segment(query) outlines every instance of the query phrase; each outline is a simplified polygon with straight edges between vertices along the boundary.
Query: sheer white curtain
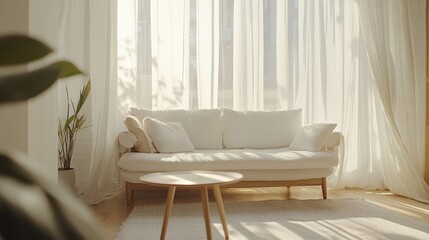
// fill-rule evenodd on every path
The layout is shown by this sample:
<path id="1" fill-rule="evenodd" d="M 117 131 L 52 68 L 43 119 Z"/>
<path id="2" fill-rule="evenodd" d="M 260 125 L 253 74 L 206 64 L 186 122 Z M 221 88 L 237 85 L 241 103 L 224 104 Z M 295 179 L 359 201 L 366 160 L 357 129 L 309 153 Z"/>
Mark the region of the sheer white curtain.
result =
<path id="1" fill-rule="evenodd" d="M 345 137 L 343 158 L 335 174 L 329 180 L 330 187 L 355 187 L 371 189 L 384 189 L 383 177 L 380 171 L 380 145 L 378 137 L 378 129 L 376 125 L 376 100 L 373 89 L 373 85 L 359 24 L 358 8 L 355 1 L 332 0 L 328 1 L 284 1 L 277 1 L 276 34 L 276 75 L 277 109 L 288 108 L 303 108 L 304 123 L 323 122 L 334 122 L 338 124 L 337 128 Z"/>
<path id="2" fill-rule="evenodd" d="M 158 65 L 156 45 L 161 43 L 162 35 L 156 30 L 162 21 L 166 24 L 171 21 L 172 15 L 165 16 L 170 9 L 153 8 L 162 1 L 139 0 L 136 5 L 150 6 L 151 12 L 140 11 L 139 18 L 145 18 L 145 13 L 153 22 L 145 22 L 146 25 L 156 29 L 145 28 L 140 39 L 151 36 L 151 46 L 146 46 L 146 51 L 151 51 L 152 62 L 151 84 L 155 85 L 171 72 L 176 72 L 181 84 L 190 88 L 179 92 L 190 91 L 172 105 L 146 104 L 171 91 L 152 87 L 152 92 L 131 104 L 157 109 L 174 108 L 190 108 L 231 107 L 236 109 L 263 110 L 303 108 L 305 123 L 330 121 L 338 123 L 338 129 L 345 135 L 344 158 L 342 164 L 330 181 L 331 186 L 342 187 L 357 187 L 369 189 L 381 189 L 388 187 L 397 193 L 418 198 L 416 196 L 390 186 L 386 173 L 386 159 L 391 158 L 384 152 L 391 143 L 384 126 L 388 123 L 383 121 L 379 114 L 383 106 L 376 82 L 371 71 L 368 53 L 363 36 L 362 22 L 359 16 L 359 1 L 345 0 L 307 1 L 303 0 L 255 1 L 195 1 L 177 3 L 176 9 L 189 9 L 190 19 L 181 19 L 174 31 L 176 38 L 171 44 L 176 44 L 175 51 L 184 51 L 181 62 Z M 406 115 L 396 111 L 397 116 L 415 116 L 413 124 L 406 128 L 409 133 L 400 135 L 407 138 L 411 161 L 403 156 L 395 154 L 395 158 L 408 162 L 422 164 L 422 139 L 418 132 L 423 130 L 423 124 L 417 110 L 423 111 L 422 105 L 410 103 L 416 109 Z M 407 98 L 417 96 L 414 102 L 423 101 L 423 93 L 414 94 L 420 87 L 413 85 L 395 101 L 402 102 Z M 409 11 L 418 10 L 414 5 L 423 1 L 411 1 L 405 9 Z M 414 181 L 421 182 L 420 175 L 415 175 L 411 181 L 404 181 L 406 185 Z M 418 25 L 408 33 L 418 34 Z M 396 86 L 403 86 L 410 83 L 402 80 Z M 423 69 L 413 68 L 414 73 L 420 73 Z M 146 60 L 138 58 L 137 62 L 147 64 Z M 410 123 L 409 119 L 401 119 L 400 123 Z M 189 29 L 180 24 L 189 22 Z M 189 63 L 189 76 L 185 75 L 187 67 Z M 183 30 L 183 35 L 178 34 L 177 30 Z M 419 49 L 418 44 L 411 49 Z M 137 81 L 145 81 L 142 76 Z M 417 81 L 415 74 L 411 78 Z"/>
<path id="3" fill-rule="evenodd" d="M 177 1 L 159 0 L 150 2 L 151 12 L 152 73 L 152 91 L 157 93 L 152 99 L 154 108 L 158 109 L 175 108 L 189 108 L 189 41 L 190 7 L 190 0 Z"/>
<path id="4" fill-rule="evenodd" d="M 416 108 L 416 101 L 422 101 L 422 99 L 416 99 L 416 92 L 425 87 L 422 78 L 417 80 L 414 66 L 419 65 L 423 70 L 422 59 L 414 59 L 415 52 L 424 49 L 423 45 L 419 46 L 413 45 L 416 31 L 410 31 L 421 24 L 412 25 L 409 16 L 408 8 L 412 8 L 414 4 L 424 8 L 424 3 L 417 1 L 375 1 L 360 0 L 359 5 L 360 20 L 376 90 L 381 103 L 381 107 L 377 114 L 382 134 L 381 145 L 381 162 L 385 184 L 393 192 L 416 199 L 420 201 L 429 202 L 429 188 L 423 179 L 423 173 L 420 168 L 423 158 L 422 152 L 418 150 L 419 133 L 424 131 L 422 119 L 418 119 L 417 111 L 425 110 Z M 418 14 L 418 12 L 411 12 L 411 14 Z"/>
<path id="5" fill-rule="evenodd" d="M 89 77 L 92 83 L 90 98 L 86 104 L 84 110 L 88 117 L 88 123 L 89 127 L 78 134 L 73 158 L 72 167 L 77 168 L 77 184 L 79 192 L 87 203 L 96 203 L 112 196 L 122 188 L 123 184 L 119 177 L 116 162 L 118 156 L 116 142 L 116 137 L 122 126 L 122 118 L 120 112 L 118 92 L 117 61 L 117 35 L 116 31 L 117 21 L 117 5 L 116 0 L 94 0 L 90 1 L 81 0 L 77 1 L 60 1 L 59 38 L 58 51 L 60 56 L 72 59 L 85 73 L 87 77 L 82 77 L 80 81 L 76 79 L 71 79 L 66 82 L 71 95 L 77 95 L 83 83 Z M 66 99 L 64 82 L 59 85 L 60 113 L 64 111 L 64 105 L 60 103 Z"/>
<path id="6" fill-rule="evenodd" d="M 264 60 L 263 51 L 263 1 L 255 0 L 238 0 L 234 1 L 233 50 L 233 108 L 239 110 L 263 110 L 263 64 Z"/>
<path id="7" fill-rule="evenodd" d="M 118 60 L 117 47 L 117 16 L 118 8 L 116 0 L 97 0 L 89 2 L 89 51 L 90 75 L 92 82 L 91 114 L 93 133 L 93 144 L 91 160 L 90 177 L 89 185 L 84 195 L 85 200 L 91 203 L 96 203 L 112 196 L 116 193 L 123 187 L 123 183 L 119 177 L 116 161 L 118 159 L 117 144 L 117 135 L 122 126 L 123 119 L 120 115 L 118 100 L 118 83 L 117 64 Z"/>
<path id="8" fill-rule="evenodd" d="M 424 0 L 412 1 L 314 0 L 216 1 L 190 0 L 126 0 L 105 2 L 98 0 L 88 3 L 89 70 L 94 86 L 92 95 L 91 114 L 93 125 L 91 172 L 85 195 L 89 202 L 97 202 L 113 194 L 122 186 L 116 175 L 115 135 L 123 128 L 122 120 L 132 106 L 154 109 L 184 108 L 189 109 L 224 107 L 247 110 L 269 110 L 303 108 L 304 123 L 323 122 L 335 122 L 345 138 L 342 163 L 328 182 L 334 187 L 356 187 L 368 189 L 382 189 L 387 187 L 394 192 L 427 202 L 427 187 L 422 180 L 424 159 L 424 103 L 424 66 L 416 63 L 424 62 L 424 56 L 419 49 L 424 49 L 424 26 L 417 24 L 425 18 L 420 12 L 424 7 Z"/>
<path id="9" fill-rule="evenodd" d="M 218 105 L 218 87 L 219 71 L 220 23 L 220 1 L 196 1 L 196 8 L 196 62 L 198 63 L 196 69 L 197 86 L 198 96 L 197 95 L 198 102 L 197 108 L 216 108 Z"/>

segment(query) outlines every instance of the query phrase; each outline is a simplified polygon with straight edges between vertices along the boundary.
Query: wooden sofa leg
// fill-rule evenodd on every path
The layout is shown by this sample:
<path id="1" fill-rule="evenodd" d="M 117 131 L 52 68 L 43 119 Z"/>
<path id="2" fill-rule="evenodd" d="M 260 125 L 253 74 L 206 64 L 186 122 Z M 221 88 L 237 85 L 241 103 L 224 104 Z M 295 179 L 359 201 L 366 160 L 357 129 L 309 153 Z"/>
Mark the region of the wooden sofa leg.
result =
<path id="1" fill-rule="evenodd" d="M 126 182 L 126 199 L 127 205 L 128 207 L 132 207 L 133 205 L 133 198 L 134 192 L 131 187 L 131 184 L 128 182 Z"/>
<path id="2" fill-rule="evenodd" d="M 287 188 L 286 195 L 287 199 L 290 199 L 291 197 L 291 187 L 290 186 L 286 186 Z"/>
<path id="3" fill-rule="evenodd" d="M 326 177 L 325 177 L 323 178 L 322 179 L 322 183 L 321 188 L 322 186 L 323 199 L 327 199 L 327 188 Z"/>

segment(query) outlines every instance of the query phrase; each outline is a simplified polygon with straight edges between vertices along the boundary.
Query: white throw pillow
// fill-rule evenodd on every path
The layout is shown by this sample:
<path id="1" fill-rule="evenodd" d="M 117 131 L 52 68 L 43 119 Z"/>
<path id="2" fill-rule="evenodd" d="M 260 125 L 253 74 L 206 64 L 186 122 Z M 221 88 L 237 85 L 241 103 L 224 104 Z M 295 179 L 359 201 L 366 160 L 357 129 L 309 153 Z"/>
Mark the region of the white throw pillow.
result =
<path id="1" fill-rule="evenodd" d="M 325 142 L 323 148 L 329 149 L 330 148 L 337 147 L 341 144 L 342 138 L 342 136 L 340 132 L 333 132 Z"/>
<path id="2" fill-rule="evenodd" d="M 302 125 L 301 114 L 301 109 L 293 110 L 264 112 L 262 111 L 236 111 L 229 109 L 223 109 L 222 117 L 223 135 L 223 143 L 225 148 L 276 148 L 289 146 Z"/>
<path id="3" fill-rule="evenodd" d="M 148 117 L 165 122 L 177 122 L 181 124 L 187 133 L 189 138 L 196 149 L 222 149 L 222 132 L 220 120 L 221 114 L 221 109 L 182 110 L 158 110 L 154 111 L 135 108 L 131 108 L 131 114 L 142 120 L 146 117 Z"/>
<path id="4" fill-rule="evenodd" d="M 325 123 L 317 123 L 303 126 L 289 147 L 290 150 L 317 151 L 319 152 L 331 135 L 337 124 Z"/>
<path id="5" fill-rule="evenodd" d="M 149 117 L 145 117 L 143 121 L 143 125 L 151 138 L 156 149 L 161 153 L 166 153 L 185 152 L 196 151 L 182 125 L 180 123 L 174 122 L 165 123 L 156 119 L 153 119 Z"/>
<path id="6" fill-rule="evenodd" d="M 139 152 L 152 153 L 153 153 L 157 152 L 153 144 L 151 139 L 147 133 L 144 129 L 142 123 L 134 116 L 127 116 L 124 121 L 125 126 L 127 127 L 128 131 L 132 133 L 136 136 L 137 140 L 135 144 L 134 145 L 135 150 Z"/>

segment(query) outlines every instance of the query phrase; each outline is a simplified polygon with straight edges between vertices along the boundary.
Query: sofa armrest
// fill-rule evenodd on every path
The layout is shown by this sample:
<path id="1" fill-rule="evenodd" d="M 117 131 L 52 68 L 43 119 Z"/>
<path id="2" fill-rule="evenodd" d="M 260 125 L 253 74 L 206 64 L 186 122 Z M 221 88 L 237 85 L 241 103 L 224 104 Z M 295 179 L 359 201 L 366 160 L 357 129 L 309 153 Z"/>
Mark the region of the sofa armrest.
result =
<path id="1" fill-rule="evenodd" d="M 121 148 L 122 147 L 128 149 L 132 148 L 137 141 L 137 139 L 135 135 L 134 134 L 127 131 L 125 131 L 120 133 L 119 133 L 118 137 L 118 141 Z"/>

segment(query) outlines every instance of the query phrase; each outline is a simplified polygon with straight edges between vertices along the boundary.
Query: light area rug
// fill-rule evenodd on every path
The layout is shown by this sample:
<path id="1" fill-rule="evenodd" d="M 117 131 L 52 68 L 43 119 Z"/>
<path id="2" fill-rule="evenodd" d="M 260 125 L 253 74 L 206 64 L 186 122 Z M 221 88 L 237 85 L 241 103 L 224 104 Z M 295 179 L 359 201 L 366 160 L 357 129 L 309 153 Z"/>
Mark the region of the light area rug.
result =
<path id="1" fill-rule="evenodd" d="M 254 239 L 265 239 L 269 240 L 282 239 L 382 239 L 429 239 L 429 224 L 380 207 L 361 199 L 343 199 L 339 200 L 296 200 L 224 203 L 230 236 L 231 240 Z M 136 206 L 124 222 L 117 236 L 117 240 L 152 239 L 159 239 L 163 220 L 164 205 L 149 205 L 147 206 Z M 195 239 L 206 239 L 205 226 L 201 203 L 175 203 L 173 207 L 168 226 L 166 239 L 176 239 L 180 240 Z M 224 239 L 222 227 L 216 205 L 212 202 L 210 206 L 210 214 L 213 239 Z"/>

